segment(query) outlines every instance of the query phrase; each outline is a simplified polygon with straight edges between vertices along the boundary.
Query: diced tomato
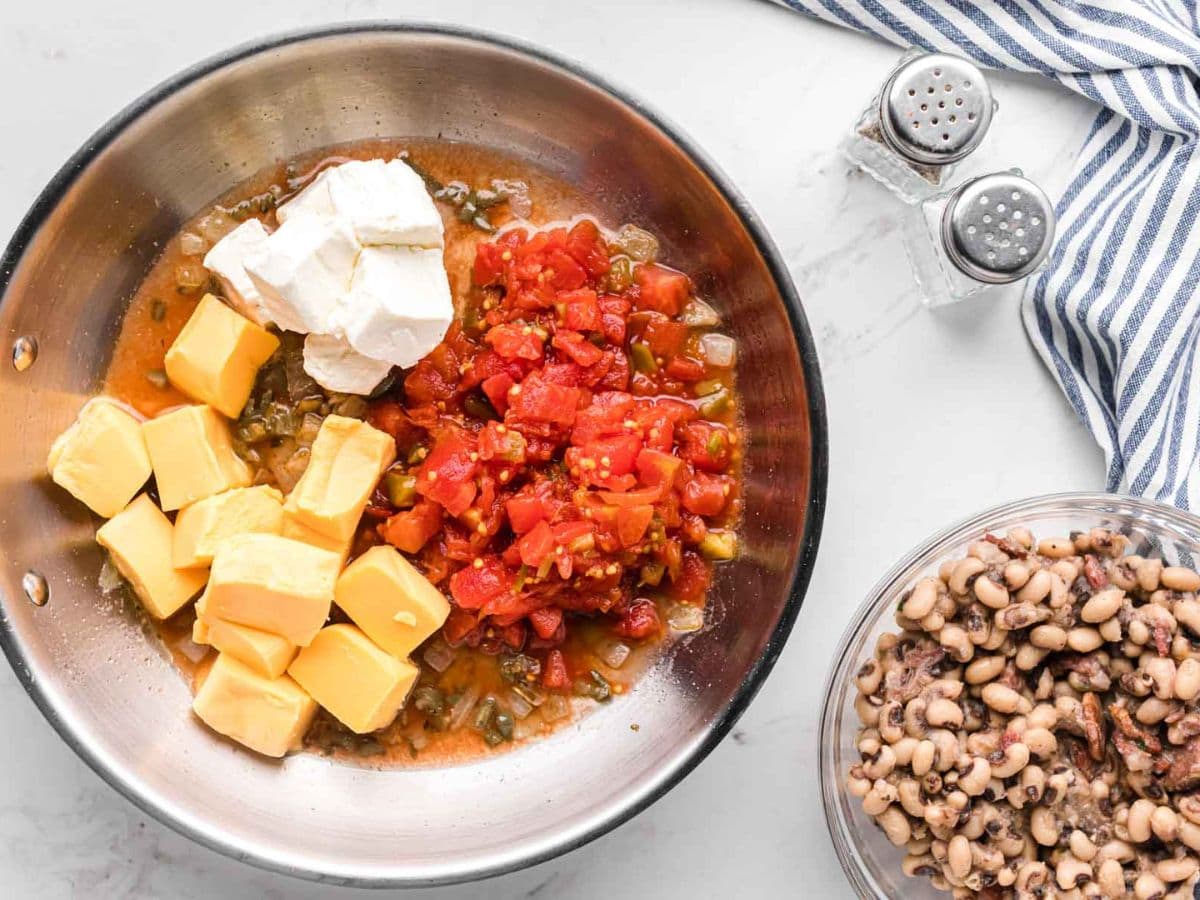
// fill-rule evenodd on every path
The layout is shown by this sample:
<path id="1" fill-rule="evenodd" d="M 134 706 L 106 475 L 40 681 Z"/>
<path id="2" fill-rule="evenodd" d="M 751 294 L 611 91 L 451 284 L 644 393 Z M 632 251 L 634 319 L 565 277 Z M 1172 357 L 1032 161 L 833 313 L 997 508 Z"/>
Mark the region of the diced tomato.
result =
<path id="1" fill-rule="evenodd" d="M 629 507 L 656 503 L 663 495 L 663 488 L 658 486 L 623 492 L 605 491 L 598 491 L 597 495 L 602 502 L 624 509 Z"/>
<path id="2" fill-rule="evenodd" d="M 612 350 L 613 361 L 605 375 L 595 386 L 598 390 L 617 391 L 628 391 L 631 367 L 627 355 L 619 349 Z"/>
<path id="3" fill-rule="evenodd" d="M 631 639 L 642 639 L 657 635 L 662 630 L 657 609 L 652 601 L 645 599 L 639 599 L 632 603 L 623 613 L 614 630 L 619 636 Z"/>
<path id="4" fill-rule="evenodd" d="M 668 453 L 644 447 L 638 454 L 636 461 L 636 466 L 640 480 L 643 484 L 651 486 L 660 485 L 673 485 L 676 477 L 683 463 L 681 459 Z"/>
<path id="5" fill-rule="evenodd" d="M 407 419 L 399 402 L 391 397 L 374 401 L 369 405 L 367 415 L 367 422 L 373 427 L 390 435 L 395 440 L 403 430 L 408 428 Z"/>
<path id="6" fill-rule="evenodd" d="M 674 316 L 679 314 L 690 295 L 690 284 L 686 275 L 657 264 L 642 264 L 635 267 L 634 273 L 635 281 L 639 288 L 638 308 L 651 310 Z"/>
<path id="7" fill-rule="evenodd" d="M 563 320 L 566 328 L 581 332 L 598 330 L 600 326 L 600 309 L 595 291 L 588 289 L 580 289 L 574 291 L 559 293 L 559 301 L 563 307 Z"/>
<path id="8" fill-rule="evenodd" d="M 574 362 L 581 366 L 591 366 L 599 362 L 603 355 L 603 351 L 585 339 L 579 332 L 562 329 L 556 332 L 552 340 L 552 345 L 563 353 Z"/>
<path id="9" fill-rule="evenodd" d="M 459 570 L 450 578 L 450 590 L 455 603 L 465 609 L 478 609 L 499 595 L 510 590 L 512 579 L 512 573 L 497 556 L 480 558 L 479 565 L 473 563 Z"/>
<path id="10" fill-rule="evenodd" d="M 697 603 L 702 601 L 711 582 L 712 574 L 710 564 L 692 550 L 683 551 L 679 573 L 672 576 L 672 592 L 677 599 L 684 602 Z"/>
<path id="11" fill-rule="evenodd" d="M 580 520 L 560 523 L 553 526 L 554 539 L 556 543 L 565 547 L 573 552 L 577 551 L 577 542 L 581 542 L 593 533 L 594 527 L 590 521 Z"/>
<path id="12" fill-rule="evenodd" d="M 562 608 L 547 606 L 534 611 L 529 614 L 528 618 L 531 626 L 536 635 L 543 640 L 550 640 L 555 636 L 563 621 Z"/>
<path id="13" fill-rule="evenodd" d="M 441 529 L 444 515 L 440 506 L 427 500 L 420 500 L 412 508 L 395 514 L 379 527 L 380 536 L 388 543 L 407 553 L 416 554 Z"/>
<path id="14" fill-rule="evenodd" d="M 483 381 L 481 385 L 482 389 L 496 411 L 502 416 L 507 410 L 508 406 L 508 393 L 515 383 L 514 379 L 507 373 L 501 373 L 489 377 Z"/>
<path id="15" fill-rule="evenodd" d="M 505 264 L 504 254 L 508 252 L 511 259 L 511 253 L 508 248 L 497 243 L 484 242 L 477 246 L 473 272 L 473 278 L 476 285 L 487 286 L 499 282 L 503 276 Z"/>
<path id="16" fill-rule="evenodd" d="M 551 519 L 555 511 L 546 499 L 531 493 L 512 497 L 506 501 L 505 508 L 510 525 L 515 533 L 522 534 L 532 529 L 538 522 Z"/>
<path id="17" fill-rule="evenodd" d="M 544 687 L 551 690 L 563 690 L 570 686 L 570 680 L 563 655 L 559 650 L 555 649 L 548 652 L 542 667 L 542 682 Z"/>
<path id="18" fill-rule="evenodd" d="M 651 350 L 656 357 L 669 358 L 681 354 L 688 336 L 688 325 L 658 313 L 642 313 L 638 316 L 648 316 L 641 329 L 641 339 Z"/>
<path id="19" fill-rule="evenodd" d="M 623 510 L 618 520 L 618 537 L 624 547 L 632 547 L 641 541 L 654 515 L 654 507 L 647 505 L 637 505 Z"/>
<path id="20" fill-rule="evenodd" d="M 554 533 L 545 520 L 541 520 L 529 531 L 521 537 L 517 544 L 521 560 L 525 565 L 536 568 L 548 557 L 554 553 L 555 543 Z"/>
<path id="21" fill-rule="evenodd" d="M 537 362 L 543 358 L 543 338 L 529 325 L 522 325 L 518 323 L 495 325 L 486 333 L 484 340 L 493 347 L 496 353 L 505 358 L 511 359 L 518 358 Z"/>
<path id="22" fill-rule="evenodd" d="M 723 472 L 729 465 L 732 448 L 729 431 L 724 425 L 705 421 L 692 421 L 682 427 L 680 455 L 699 469 L 711 472 Z"/>
<path id="23" fill-rule="evenodd" d="M 566 251 L 592 276 L 598 276 L 607 273 L 611 266 L 607 250 L 604 245 L 597 226 L 591 219 L 582 219 L 573 226 L 568 235 L 566 243 Z"/>
<path id="24" fill-rule="evenodd" d="M 509 392 L 509 415 L 517 421 L 543 422 L 570 426 L 575 418 L 580 398 L 580 390 L 550 383 L 538 373 L 534 372 Z"/>
<path id="25" fill-rule="evenodd" d="M 526 454 L 526 444 L 524 436 L 519 432 L 495 421 L 489 421 L 478 434 L 478 448 L 479 458 L 486 461 L 494 460 L 518 465 L 525 462 Z"/>
<path id="26" fill-rule="evenodd" d="M 680 516 L 679 532 L 685 542 L 693 545 L 698 544 L 704 539 L 707 533 L 707 528 L 702 518 L 698 515 L 690 513 L 685 513 Z"/>
<path id="27" fill-rule="evenodd" d="M 436 439 L 432 450 L 422 466 L 417 471 L 417 491 L 429 499 L 441 504 L 451 515 L 460 516 L 470 507 L 478 489 L 474 479 L 478 464 L 471 458 L 472 450 L 470 442 L 458 430 L 445 432 Z"/>
<path id="28" fill-rule="evenodd" d="M 551 286 L 557 291 L 567 291 L 581 289 L 588 282 L 588 274 L 580 264 L 569 254 L 562 250 L 553 250 L 547 254 L 546 266 L 544 273 Z"/>
<path id="29" fill-rule="evenodd" d="M 665 366 L 665 371 L 670 377 L 685 382 L 694 382 L 703 379 L 707 373 L 707 369 L 703 363 L 690 357 L 682 356 L 677 356 L 670 359 Z"/>
<path id="30" fill-rule="evenodd" d="M 572 443 L 582 445 L 601 437 L 628 431 L 625 424 L 634 407 L 634 398 L 629 393 L 613 391 L 594 394 L 590 405 L 577 414 L 571 436 Z"/>
<path id="31" fill-rule="evenodd" d="M 732 479 L 727 476 L 718 476 L 708 475 L 702 472 L 697 472 L 684 486 L 682 494 L 682 505 L 691 512 L 703 516 L 715 516 L 721 513 L 725 507 L 732 484 Z"/>
<path id="32" fill-rule="evenodd" d="M 464 609 L 451 605 L 450 613 L 443 625 L 443 635 L 448 643 L 452 646 L 458 646 L 465 641 L 471 633 L 479 630 L 479 623 L 476 615 Z"/>
<path id="33" fill-rule="evenodd" d="M 597 470 L 607 470 L 613 474 L 622 475 L 633 471 L 638 454 L 642 448 L 642 440 L 634 434 L 625 433 L 594 439 L 581 448 L 581 464 L 590 468 L 592 466 L 584 460 L 590 460 Z"/>

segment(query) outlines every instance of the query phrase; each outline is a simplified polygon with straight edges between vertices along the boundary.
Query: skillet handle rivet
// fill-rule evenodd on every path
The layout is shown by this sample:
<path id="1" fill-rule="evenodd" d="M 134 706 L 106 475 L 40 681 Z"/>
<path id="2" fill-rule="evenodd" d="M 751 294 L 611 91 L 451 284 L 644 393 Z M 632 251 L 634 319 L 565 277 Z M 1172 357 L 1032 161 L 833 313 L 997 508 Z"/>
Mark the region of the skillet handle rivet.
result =
<path id="1" fill-rule="evenodd" d="M 29 369 L 35 362 L 38 354 L 38 345 L 36 339 L 28 334 L 15 339 L 12 348 L 11 360 L 14 369 L 18 372 L 23 372 Z"/>

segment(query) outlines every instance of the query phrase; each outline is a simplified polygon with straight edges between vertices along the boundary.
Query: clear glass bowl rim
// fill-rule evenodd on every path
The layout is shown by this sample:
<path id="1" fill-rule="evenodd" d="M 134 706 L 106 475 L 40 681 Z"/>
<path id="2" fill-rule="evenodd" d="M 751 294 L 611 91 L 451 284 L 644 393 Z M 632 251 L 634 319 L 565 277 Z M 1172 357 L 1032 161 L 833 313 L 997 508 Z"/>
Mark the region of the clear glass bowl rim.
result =
<path id="1" fill-rule="evenodd" d="M 862 846 L 846 816 L 847 795 L 842 788 L 844 774 L 837 770 L 835 737 L 839 732 L 841 711 L 846 694 L 851 688 L 858 655 L 855 649 L 862 637 L 889 611 L 895 590 L 957 546 L 985 531 L 1014 526 L 1018 518 L 1038 516 L 1129 516 L 1139 518 L 1150 531 L 1171 533 L 1176 539 L 1200 546 L 1200 516 L 1159 502 L 1116 493 L 1066 492 L 1035 496 L 990 507 L 935 533 L 906 554 L 874 585 L 856 611 L 838 643 L 824 687 L 820 725 L 818 731 L 818 767 L 823 807 L 830 838 L 848 882 L 860 897 L 869 900 L 886 896 L 862 862 Z"/>

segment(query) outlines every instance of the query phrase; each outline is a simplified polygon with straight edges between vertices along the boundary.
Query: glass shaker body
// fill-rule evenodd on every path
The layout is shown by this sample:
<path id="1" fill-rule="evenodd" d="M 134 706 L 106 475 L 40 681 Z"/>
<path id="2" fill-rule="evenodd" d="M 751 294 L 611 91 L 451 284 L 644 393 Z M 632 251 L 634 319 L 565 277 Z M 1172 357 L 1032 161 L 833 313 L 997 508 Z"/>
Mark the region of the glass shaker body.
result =
<path id="1" fill-rule="evenodd" d="M 940 191 L 948 182 L 954 164 L 972 152 L 984 138 L 996 106 L 982 72 L 970 62 L 947 54 L 929 54 L 916 49 L 908 51 L 860 116 L 840 147 L 844 156 L 909 204 L 918 202 Z"/>

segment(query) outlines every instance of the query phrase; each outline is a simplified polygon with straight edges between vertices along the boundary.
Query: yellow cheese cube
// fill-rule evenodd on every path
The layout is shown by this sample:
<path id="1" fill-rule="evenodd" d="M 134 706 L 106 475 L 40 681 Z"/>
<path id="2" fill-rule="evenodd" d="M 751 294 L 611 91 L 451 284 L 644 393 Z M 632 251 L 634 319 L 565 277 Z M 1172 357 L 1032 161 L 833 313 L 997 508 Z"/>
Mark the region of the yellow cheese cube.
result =
<path id="1" fill-rule="evenodd" d="M 182 407 L 144 422 L 142 428 L 157 484 L 163 510 L 170 511 L 232 488 L 249 486 L 251 479 L 250 468 L 233 451 L 228 423 L 208 405 Z"/>
<path id="2" fill-rule="evenodd" d="M 245 407 L 259 369 L 279 346 L 279 339 L 227 306 L 211 294 L 206 293 L 167 352 L 164 364 L 165 372 L 172 383 L 190 396 L 213 407 L 230 418 L 237 418 Z"/>
<path id="3" fill-rule="evenodd" d="M 197 617 L 194 623 L 192 638 L 194 643 L 211 645 L 223 653 L 227 653 L 261 674 L 273 678 L 281 676 L 296 654 L 298 648 L 279 635 L 213 618 L 207 609 L 207 589 L 197 601 L 195 606 Z"/>
<path id="4" fill-rule="evenodd" d="M 213 560 L 203 615 L 209 622 L 218 619 L 259 629 L 284 637 L 292 644 L 307 646 L 323 625 L 329 613 L 342 560 L 335 554 L 297 541 L 270 534 L 243 534 L 232 537 L 221 544 Z"/>
<path id="5" fill-rule="evenodd" d="M 355 733 L 370 733 L 390 724 L 404 704 L 407 695 L 418 675 L 418 669 L 408 661 L 401 661 L 379 648 L 355 625 L 337 624 L 322 629 L 309 646 L 304 648 L 288 668 L 288 674 L 323 707 Z"/>
<path id="6" fill-rule="evenodd" d="M 290 677 L 267 678 L 226 653 L 221 653 L 216 659 L 193 702 L 193 709 L 197 716 L 217 732 L 267 756 L 280 757 L 298 747 L 316 712 L 317 704 Z"/>
<path id="7" fill-rule="evenodd" d="M 395 443 L 391 436 L 359 420 L 332 415 L 324 420 L 312 446 L 308 467 L 287 499 L 286 507 L 296 520 L 334 541 L 347 543 L 353 536 L 364 508 L 382 473 L 395 459 Z"/>
<path id="8" fill-rule="evenodd" d="M 209 566 L 219 544 L 233 535 L 245 533 L 266 533 L 279 534 L 283 524 L 283 495 L 276 489 L 266 485 L 247 488 L 237 488 L 203 499 L 184 508 L 176 517 L 173 550 L 173 563 L 178 568 Z"/>
<path id="9" fill-rule="evenodd" d="M 341 574 L 336 585 L 335 602 L 375 643 L 394 656 L 403 659 L 443 624 L 451 608 L 444 595 L 396 550 L 387 544 L 373 547 L 359 557 Z"/>
<path id="10" fill-rule="evenodd" d="M 307 526 L 296 518 L 292 511 L 284 507 L 284 517 L 280 534 L 284 537 L 299 541 L 335 553 L 340 557 L 341 565 L 345 565 L 351 547 L 352 539 L 340 540 L 331 539 Z"/>
<path id="11" fill-rule="evenodd" d="M 174 568 L 171 562 L 172 524 L 147 495 L 142 494 L 98 530 L 96 539 L 110 554 L 116 568 L 130 583 L 135 593 L 149 612 L 158 619 L 167 619 L 203 588 L 208 574 L 202 570 L 183 570 Z"/>
<path id="12" fill-rule="evenodd" d="M 99 515 L 109 519 L 125 508 L 150 477 L 151 468 L 140 421 L 111 400 L 96 398 L 83 407 L 74 423 L 52 443 L 47 463 L 52 480 L 65 489 Z"/>

